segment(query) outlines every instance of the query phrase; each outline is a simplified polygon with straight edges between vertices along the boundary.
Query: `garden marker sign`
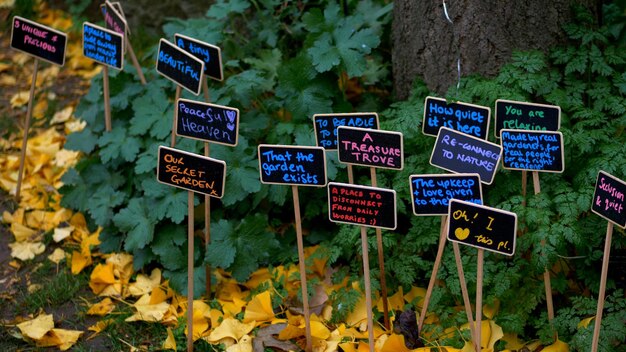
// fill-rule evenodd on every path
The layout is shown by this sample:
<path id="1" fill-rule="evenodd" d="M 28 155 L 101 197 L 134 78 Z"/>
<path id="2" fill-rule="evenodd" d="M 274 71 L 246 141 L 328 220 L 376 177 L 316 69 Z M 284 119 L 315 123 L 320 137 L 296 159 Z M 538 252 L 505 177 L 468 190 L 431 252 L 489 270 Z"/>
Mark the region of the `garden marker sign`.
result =
<path id="1" fill-rule="evenodd" d="M 160 39 L 158 50 L 158 55 L 156 63 L 156 69 L 160 74 L 186 89 L 195 95 L 199 95 L 201 87 L 201 81 L 204 69 L 204 62 L 193 55 L 184 50 L 179 48 L 170 42 L 164 39 Z"/>
<path id="2" fill-rule="evenodd" d="M 503 129 L 528 130 L 553 131 L 559 130 L 560 124 L 561 110 L 559 106 L 531 103 L 498 99 L 495 106 L 495 134 L 496 138 L 500 138 L 500 131 Z"/>
<path id="3" fill-rule="evenodd" d="M 424 115 L 424 120 L 422 126 L 422 132 L 426 135 L 437 136 L 440 128 L 445 127 L 486 140 L 489 128 L 491 109 L 487 107 L 459 102 L 453 103 L 447 103 L 446 100 L 429 96 L 425 98 Z"/>
<path id="4" fill-rule="evenodd" d="M 396 194 L 395 190 L 341 183 L 329 182 L 328 187 L 329 215 L 330 221 L 339 223 L 343 223 L 378 228 L 383 228 L 393 230 L 397 227 Z"/>
<path id="5" fill-rule="evenodd" d="M 413 213 L 418 216 L 447 215 L 449 202 L 453 198 L 470 202 L 476 204 L 482 204 L 482 188 L 480 182 L 480 178 L 478 174 L 430 174 L 426 175 L 411 175 L 409 180 L 410 184 Z"/>
<path id="6" fill-rule="evenodd" d="M 124 35 L 114 31 L 93 24 L 88 22 L 83 22 L 83 55 L 99 63 L 118 70 L 122 70 L 124 61 L 123 59 L 124 45 Z"/>
<path id="7" fill-rule="evenodd" d="M 176 113 L 176 135 L 183 136 L 199 140 L 232 146 L 236 146 L 238 141 L 239 109 L 224 106 L 183 99 L 178 99 Z"/>
<path id="8" fill-rule="evenodd" d="M 217 198 L 222 198 L 224 194 L 226 167 L 225 162 L 218 160 L 176 149 L 163 146 L 159 146 L 158 154 L 157 179 L 159 182 L 190 191 L 207 195 Z"/>
<path id="9" fill-rule="evenodd" d="M 462 133 L 452 130 L 446 127 L 442 127 L 439 131 L 433 151 L 430 160 L 430 164 L 455 173 L 478 173 L 482 182 L 488 185 L 492 183 L 502 154 L 502 147 L 496 144 Z"/>
<path id="10" fill-rule="evenodd" d="M 337 150 L 337 128 L 340 126 L 356 127 L 372 129 L 378 129 L 379 127 L 378 117 L 377 113 L 339 113 L 337 114 L 317 114 L 313 115 L 314 128 L 316 139 L 316 144 L 328 150 Z"/>
<path id="11" fill-rule="evenodd" d="M 67 35 L 62 32 L 26 19 L 18 16 L 14 16 L 12 26 L 10 47 L 35 57 L 59 66 L 64 65 L 67 42 Z"/>
<path id="12" fill-rule="evenodd" d="M 396 132 L 341 126 L 337 130 L 338 147 L 339 161 L 348 164 L 400 170 L 403 169 L 403 136 L 401 132 Z"/>
<path id="13" fill-rule="evenodd" d="M 221 57 L 221 51 L 219 47 L 179 34 L 175 34 L 175 42 L 178 47 L 186 51 L 200 60 L 204 62 L 204 74 L 211 78 L 219 81 L 223 81 L 223 75 Z"/>
<path id="14" fill-rule="evenodd" d="M 564 171 L 564 158 L 563 137 L 561 132 L 518 130 L 503 129 L 501 132 L 501 144 L 503 148 L 503 168 L 507 169 L 561 173 Z"/>
<path id="15" fill-rule="evenodd" d="M 605 242 L 597 307 L 592 340 L 592 352 L 597 352 L 603 312 L 610 254 L 613 229 L 614 224 L 622 228 L 626 228 L 626 214 L 624 210 L 626 189 L 626 182 L 619 179 L 603 171 L 599 171 L 596 182 L 595 190 L 593 198 L 591 211 L 608 220 Z"/>
<path id="16" fill-rule="evenodd" d="M 29 129 L 31 120 L 35 89 L 39 63 L 39 59 L 49 62 L 53 64 L 63 66 L 65 60 L 65 56 L 67 41 L 67 35 L 64 33 L 23 18 L 15 15 L 12 23 L 10 47 L 35 57 L 26 117 L 24 124 L 24 133 L 22 144 L 18 176 L 15 193 L 17 199 L 19 202 L 24 171 Z"/>
<path id="17" fill-rule="evenodd" d="M 292 189 L 296 229 L 300 277 L 302 292 L 303 307 L 305 320 L 306 352 L 312 352 L 312 341 L 305 261 L 298 188 L 298 186 L 324 187 L 327 183 L 326 160 L 325 150 L 320 147 L 313 147 L 260 144 L 258 148 L 259 166 L 261 183 L 268 184 L 291 185 Z"/>
<path id="18" fill-rule="evenodd" d="M 123 35 L 126 35 L 127 31 L 127 23 L 124 17 L 121 12 L 119 12 L 117 7 L 107 0 L 104 5 L 104 11 L 103 11 L 105 23 L 106 28 L 110 29 L 114 31 Z"/>
<path id="19" fill-rule="evenodd" d="M 448 219 L 449 223 L 447 238 L 451 241 L 510 256 L 514 255 L 516 242 L 517 216 L 515 213 L 455 199 L 451 199 L 449 205 Z"/>

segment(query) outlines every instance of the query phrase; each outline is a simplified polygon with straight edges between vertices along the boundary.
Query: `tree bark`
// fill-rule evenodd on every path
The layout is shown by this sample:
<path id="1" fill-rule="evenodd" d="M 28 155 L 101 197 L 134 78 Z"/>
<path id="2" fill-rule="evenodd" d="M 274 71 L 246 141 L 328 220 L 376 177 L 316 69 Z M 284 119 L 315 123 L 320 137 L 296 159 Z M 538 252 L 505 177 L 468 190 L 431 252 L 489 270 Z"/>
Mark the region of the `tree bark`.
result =
<path id="1" fill-rule="evenodd" d="M 392 31 L 394 88 L 396 97 L 400 99 L 406 99 L 416 78 L 423 80 L 431 90 L 440 94 L 445 93 L 449 87 L 457 83 L 457 59 L 460 58 L 461 75 L 479 74 L 489 76 L 496 75 L 501 66 L 509 60 L 514 50 L 547 50 L 566 41 L 563 25 L 573 20 L 574 12 L 572 6 L 577 4 L 590 9 L 596 17 L 601 0 L 555 0 L 551 1 L 539 0 L 456 0 L 446 1 L 447 11 L 452 23 L 447 20 L 444 14 L 442 1 L 406 0 L 395 0 L 394 7 Z"/>

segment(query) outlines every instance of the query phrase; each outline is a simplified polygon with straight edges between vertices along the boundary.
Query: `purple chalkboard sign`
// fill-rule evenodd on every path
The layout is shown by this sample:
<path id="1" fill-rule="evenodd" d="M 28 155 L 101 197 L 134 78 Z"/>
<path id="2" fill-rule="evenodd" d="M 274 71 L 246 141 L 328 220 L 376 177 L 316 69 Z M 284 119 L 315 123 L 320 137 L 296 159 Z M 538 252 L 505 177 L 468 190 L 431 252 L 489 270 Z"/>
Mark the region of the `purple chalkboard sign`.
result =
<path id="1" fill-rule="evenodd" d="M 60 66 L 64 65 L 67 40 L 67 34 L 18 16 L 14 16 L 12 24 L 11 40 L 10 47 L 38 58 Z"/>
<path id="2" fill-rule="evenodd" d="M 623 181 L 603 171 L 599 171 L 597 178 L 593 200 L 591 210 L 600 216 L 622 228 L 626 228 L 626 205 L 625 201 L 626 187 L 626 182 Z"/>

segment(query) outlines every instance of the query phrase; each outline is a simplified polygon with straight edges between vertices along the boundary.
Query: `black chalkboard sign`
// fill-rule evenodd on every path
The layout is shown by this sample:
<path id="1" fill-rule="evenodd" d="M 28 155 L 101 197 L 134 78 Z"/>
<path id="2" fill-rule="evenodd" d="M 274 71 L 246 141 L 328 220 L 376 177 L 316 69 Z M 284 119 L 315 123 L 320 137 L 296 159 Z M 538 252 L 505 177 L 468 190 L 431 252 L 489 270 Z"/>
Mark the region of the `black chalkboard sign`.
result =
<path id="1" fill-rule="evenodd" d="M 333 222 L 352 224 L 370 227 L 394 230 L 397 226 L 396 199 L 396 194 L 395 190 L 341 183 L 329 182 L 328 188 L 329 219 Z"/>
<path id="2" fill-rule="evenodd" d="M 10 46 L 15 49 L 57 65 L 64 66 L 67 38 L 67 34 L 18 16 L 13 16 L 11 40 Z"/>
<path id="3" fill-rule="evenodd" d="M 422 132 L 426 135 L 436 136 L 441 127 L 445 127 L 483 139 L 486 139 L 488 135 L 491 109 L 487 107 L 459 102 L 453 103 L 447 103 L 446 100 L 429 96 L 425 98 L 424 115 L 424 120 L 422 126 Z"/>
<path id="4" fill-rule="evenodd" d="M 260 144 L 258 150 L 261 182 L 267 184 L 299 185 L 304 186 L 324 187 L 327 181 L 326 166 L 326 161 L 324 149 L 320 147 L 314 147 L 279 145 L 274 145 Z"/>
<path id="5" fill-rule="evenodd" d="M 448 216 L 448 228 L 447 239 L 451 241 L 510 256 L 514 255 L 516 243 L 517 215 L 514 213 L 498 209 L 463 201 L 452 199 L 450 202 Z"/>
<path id="6" fill-rule="evenodd" d="M 175 34 L 175 41 L 177 46 L 182 49 L 193 55 L 197 58 L 204 62 L 204 74 L 211 78 L 219 81 L 223 81 L 223 76 L 221 56 L 221 51 L 219 47 L 179 34 Z"/>
<path id="7" fill-rule="evenodd" d="M 123 35 L 108 29 L 87 22 L 83 22 L 83 54 L 84 56 L 100 63 L 119 70 L 123 68 L 124 39 Z"/>
<path id="8" fill-rule="evenodd" d="M 201 83 L 204 67 L 203 61 L 197 58 L 186 51 L 179 48 L 170 42 L 164 39 L 160 39 L 156 64 L 156 70 L 164 76 L 194 94 L 199 95 L 201 87 Z"/>
<path id="9" fill-rule="evenodd" d="M 452 130 L 443 126 L 439 132 L 430 160 L 431 164 L 446 170 L 457 173 L 476 173 L 480 175 L 481 182 L 488 184 L 492 183 L 500 159 L 502 154 L 502 147 L 496 144 Z"/>
<path id="10" fill-rule="evenodd" d="M 127 24 L 123 14 L 119 12 L 117 7 L 107 0 L 104 5 L 105 5 L 104 11 L 103 11 L 105 23 L 106 28 L 114 31 L 123 35 L 125 35 L 127 30 Z"/>
<path id="11" fill-rule="evenodd" d="M 179 135 L 204 141 L 211 142 L 233 146 L 237 145 L 238 139 L 238 132 L 239 110 L 235 108 L 213 104 L 205 103 L 184 99 L 179 99 L 177 103 L 176 120 L 176 134 Z"/>
<path id="12" fill-rule="evenodd" d="M 540 131 L 512 130 L 504 129 L 501 132 L 501 144 L 503 148 L 503 167 L 507 169 L 550 172 L 560 173 L 564 171 L 564 156 L 563 139 L 562 132 Z"/>
<path id="13" fill-rule="evenodd" d="M 603 171 L 599 171 L 596 183 L 591 210 L 600 216 L 622 228 L 626 228 L 626 213 L 624 209 L 625 207 L 626 182 L 623 181 Z"/>
<path id="14" fill-rule="evenodd" d="M 367 166 L 371 167 L 401 170 L 403 167 L 403 135 L 399 132 L 395 132 L 352 127 L 342 126 L 337 128 L 338 148 L 339 161 L 348 164 Z"/>
<path id="15" fill-rule="evenodd" d="M 338 113 L 336 114 L 317 114 L 313 115 L 313 120 L 316 139 L 316 144 L 328 150 L 337 150 L 337 128 L 340 126 L 356 127 L 372 129 L 379 129 L 378 117 L 377 113 Z"/>
<path id="16" fill-rule="evenodd" d="M 495 134 L 496 138 L 500 138 L 500 131 L 503 129 L 528 130 L 545 131 L 558 131 L 560 127 L 561 110 L 559 106 L 513 101 L 499 99 L 496 101 L 495 110 Z"/>
<path id="17" fill-rule="evenodd" d="M 226 165 L 224 161 L 219 160 L 163 146 L 159 146 L 158 155 L 157 180 L 162 183 L 187 190 L 211 196 L 217 198 L 222 198 L 224 194 L 224 190 L 226 169 Z"/>
<path id="18" fill-rule="evenodd" d="M 482 190 L 479 174 L 429 174 L 427 175 L 411 175 L 409 179 L 410 183 L 412 205 L 414 214 L 418 216 L 445 215 L 448 213 L 448 205 L 451 198 L 467 201 L 476 204 L 482 204 Z"/>

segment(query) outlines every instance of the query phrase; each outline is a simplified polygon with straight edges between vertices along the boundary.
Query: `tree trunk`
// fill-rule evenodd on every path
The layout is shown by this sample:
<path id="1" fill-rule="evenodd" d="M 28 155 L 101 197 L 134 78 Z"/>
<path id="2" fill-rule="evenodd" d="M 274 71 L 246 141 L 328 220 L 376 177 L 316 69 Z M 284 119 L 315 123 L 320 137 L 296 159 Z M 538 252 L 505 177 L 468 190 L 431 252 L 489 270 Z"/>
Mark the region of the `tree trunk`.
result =
<path id="1" fill-rule="evenodd" d="M 393 42 L 393 60 L 394 88 L 397 99 L 407 99 L 415 79 L 422 79 L 430 89 L 441 94 L 446 92 L 449 87 L 457 83 L 457 59 L 460 58 L 461 75 L 479 74 L 490 76 L 496 75 L 501 66 L 509 60 L 514 50 L 547 50 L 566 41 L 566 36 L 562 28 L 564 24 L 572 21 L 574 13 L 572 6 L 578 4 L 590 9 L 595 16 L 602 0 L 556 0 L 552 1 L 538 0 L 454 0 L 445 2 L 451 23 L 446 18 L 442 1 L 408 0 L 395 0 L 394 7 L 392 32 Z"/>

